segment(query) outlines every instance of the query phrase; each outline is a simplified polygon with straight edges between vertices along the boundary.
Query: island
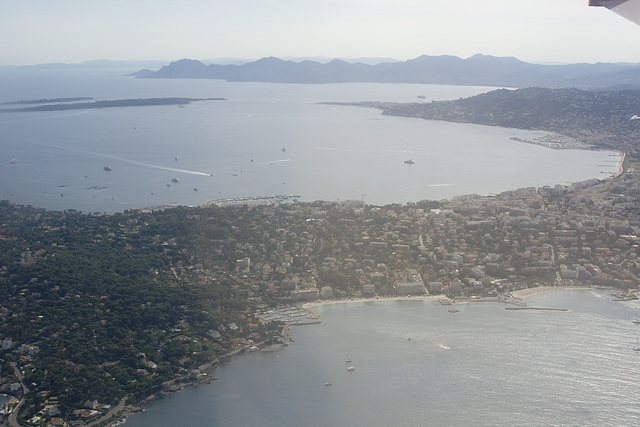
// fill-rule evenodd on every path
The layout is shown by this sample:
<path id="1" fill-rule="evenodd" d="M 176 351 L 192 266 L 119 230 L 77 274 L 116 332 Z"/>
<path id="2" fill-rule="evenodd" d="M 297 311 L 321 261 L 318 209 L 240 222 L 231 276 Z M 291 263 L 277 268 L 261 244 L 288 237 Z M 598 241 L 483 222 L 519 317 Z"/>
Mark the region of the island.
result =
<path id="1" fill-rule="evenodd" d="M 0 108 L 0 113 L 33 112 L 74 110 L 83 109 L 99 109 L 104 108 L 127 107 L 161 106 L 176 105 L 184 105 L 199 101 L 225 101 L 225 98 L 185 98 L 174 97 L 170 98 L 148 98 L 132 99 L 110 100 L 105 100 L 90 102 L 57 103 L 53 104 L 47 102 L 33 107 L 15 108 Z M 19 101 L 15 103 L 26 103 Z"/>
<path id="2" fill-rule="evenodd" d="M 94 98 L 88 97 L 74 97 L 72 98 L 64 98 L 42 99 L 24 100 L 4 102 L 0 104 L 1 105 L 20 105 L 39 104 L 43 104 L 58 103 L 67 102 L 88 101 Z"/>

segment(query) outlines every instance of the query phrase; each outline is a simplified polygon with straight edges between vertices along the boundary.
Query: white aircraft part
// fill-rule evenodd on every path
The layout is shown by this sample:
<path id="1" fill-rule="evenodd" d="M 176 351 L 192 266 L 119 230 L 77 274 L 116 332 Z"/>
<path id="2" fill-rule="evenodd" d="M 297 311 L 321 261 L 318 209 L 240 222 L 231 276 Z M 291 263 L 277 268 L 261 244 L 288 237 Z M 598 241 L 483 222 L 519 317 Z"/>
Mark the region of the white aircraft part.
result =
<path id="1" fill-rule="evenodd" d="M 589 5 L 596 6 L 603 6 L 631 21 L 639 25 L 640 25 L 640 1 L 636 0 L 591 0 Z"/>

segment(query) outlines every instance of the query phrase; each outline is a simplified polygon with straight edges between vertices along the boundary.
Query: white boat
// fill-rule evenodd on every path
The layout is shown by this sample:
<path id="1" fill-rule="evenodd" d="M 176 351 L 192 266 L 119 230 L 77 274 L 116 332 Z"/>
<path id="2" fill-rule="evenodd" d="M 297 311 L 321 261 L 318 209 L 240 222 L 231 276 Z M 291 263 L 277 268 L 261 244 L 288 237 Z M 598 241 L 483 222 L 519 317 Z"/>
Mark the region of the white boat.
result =
<path id="1" fill-rule="evenodd" d="M 640 319 L 634 319 L 632 322 L 635 324 L 640 324 Z"/>
<path id="2" fill-rule="evenodd" d="M 355 367 L 353 366 L 349 366 L 348 368 L 347 366 L 347 371 L 355 371 Z"/>
<path id="3" fill-rule="evenodd" d="M 325 381 L 324 386 L 330 386 L 333 384 L 329 381 L 327 382 L 326 383 Z"/>
<path id="4" fill-rule="evenodd" d="M 112 168 L 111 167 L 107 165 L 106 167 L 105 165 L 103 169 L 106 171 L 112 171 Z"/>

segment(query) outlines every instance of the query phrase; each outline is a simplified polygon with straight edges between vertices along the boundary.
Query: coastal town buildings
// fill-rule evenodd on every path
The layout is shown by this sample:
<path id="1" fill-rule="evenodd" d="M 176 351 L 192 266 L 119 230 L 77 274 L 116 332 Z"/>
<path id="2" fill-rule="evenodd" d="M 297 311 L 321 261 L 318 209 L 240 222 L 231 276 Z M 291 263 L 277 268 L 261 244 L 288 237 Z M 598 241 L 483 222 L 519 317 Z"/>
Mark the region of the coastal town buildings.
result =
<path id="1" fill-rule="evenodd" d="M 200 285 L 213 313 L 222 308 L 203 291 L 221 290 L 224 296 L 247 305 L 237 314 L 205 320 L 202 309 L 194 319 L 180 318 L 161 331 L 148 327 L 141 336 L 152 334 L 160 337 L 163 351 L 171 352 L 171 357 L 141 355 L 134 357 L 134 373 L 141 382 L 173 367 L 177 374 L 162 387 L 173 388 L 175 379 L 200 378 L 202 362 L 196 350 L 210 345 L 221 351 L 239 352 L 284 342 L 264 326 L 274 322 L 297 324 L 307 322 L 309 313 L 291 306 L 310 302 L 439 294 L 448 301 L 486 297 L 507 302 L 514 290 L 539 286 L 605 286 L 618 288 L 623 299 L 640 286 L 640 175 L 628 173 L 612 179 L 587 181 L 564 186 L 518 189 L 491 196 L 468 195 L 440 201 L 422 201 L 405 205 L 367 206 L 358 201 L 299 203 L 275 205 L 183 208 L 180 229 L 196 230 L 201 234 L 167 235 L 160 232 L 172 222 L 154 224 L 154 213 L 131 211 L 110 219 L 109 226 L 85 217 L 86 226 L 61 222 L 59 215 L 34 214 L 34 234 L 71 236 L 76 232 L 96 242 L 107 241 L 112 248 L 121 248 L 131 257 L 137 247 L 159 255 L 162 262 L 144 272 L 152 277 L 166 278 L 174 288 L 190 290 Z M 46 278 L 15 273 L 36 266 L 61 247 L 56 245 L 45 249 L 17 251 L 15 263 L 0 266 L 0 284 L 6 285 L 7 298 L 0 302 L 0 318 L 7 322 L 25 315 L 25 325 L 45 321 L 23 307 L 42 303 L 43 289 L 57 293 L 62 286 L 45 283 Z M 97 327 L 108 327 L 107 295 L 86 295 L 88 311 L 96 318 L 91 330 L 78 322 L 53 329 L 39 328 L 39 342 L 55 343 L 63 333 L 95 340 Z M 38 375 L 38 359 L 44 356 L 37 339 L 18 341 L 8 333 L 1 337 L 3 352 L 33 379 Z M 0 391 L 21 397 L 24 383 L 5 369 Z M 12 243 L 16 228 L 11 221 L 24 220 L 17 209 L 0 227 L 0 240 Z M 53 395 L 42 399 L 42 416 L 51 420 L 60 418 Z M 98 403 L 96 408 L 74 408 L 77 419 L 87 419 L 107 412 Z M 85 369 L 81 361 L 60 360 L 70 374 Z M 141 313 L 156 307 L 156 300 L 143 300 L 136 308 Z M 115 361 L 100 361 L 99 370 L 117 370 Z M 64 297 L 80 300 L 85 297 L 77 292 Z M 176 307 L 186 312 L 188 307 Z"/>

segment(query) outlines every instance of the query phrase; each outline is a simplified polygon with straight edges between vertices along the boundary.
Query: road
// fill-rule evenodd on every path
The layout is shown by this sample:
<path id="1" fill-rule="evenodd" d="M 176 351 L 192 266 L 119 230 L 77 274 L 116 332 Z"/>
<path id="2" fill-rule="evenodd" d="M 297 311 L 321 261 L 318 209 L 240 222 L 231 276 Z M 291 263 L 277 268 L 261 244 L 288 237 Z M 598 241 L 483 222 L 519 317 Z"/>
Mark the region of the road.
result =
<path id="1" fill-rule="evenodd" d="M 124 407 L 126 403 L 127 397 L 123 397 L 117 405 L 113 407 L 102 417 L 92 422 L 88 423 L 85 427 L 95 426 L 103 422 L 108 420 L 112 417 L 120 412 Z"/>
<path id="2" fill-rule="evenodd" d="M 20 400 L 9 416 L 8 423 L 10 427 L 20 427 L 17 421 L 17 416 L 19 412 L 20 408 L 24 402 L 24 395 L 29 391 L 24 382 L 24 378 L 22 374 L 18 368 L 15 362 L 11 362 L 11 366 L 13 367 L 15 375 L 18 379 L 21 385 L 23 392 L 22 398 Z"/>

